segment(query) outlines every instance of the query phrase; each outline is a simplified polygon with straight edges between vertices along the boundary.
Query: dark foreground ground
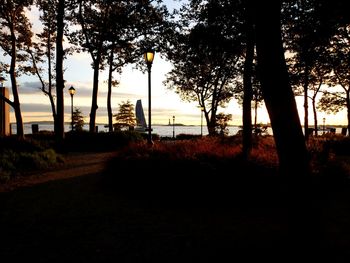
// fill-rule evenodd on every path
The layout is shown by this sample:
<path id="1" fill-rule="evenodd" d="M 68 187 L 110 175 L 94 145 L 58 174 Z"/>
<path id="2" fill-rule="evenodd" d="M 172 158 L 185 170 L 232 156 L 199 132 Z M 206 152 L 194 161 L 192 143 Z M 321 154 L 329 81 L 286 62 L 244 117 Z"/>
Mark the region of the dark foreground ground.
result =
<path id="1" fill-rule="evenodd" d="M 350 189 L 347 182 L 325 179 L 317 180 L 306 187 L 309 191 L 291 194 L 274 174 L 273 170 L 234 166 L 232 162 L 209 161 L 205 162 L 191 162 L 175 160 L 127 160 L 114 158 L 105 169 L 81 176 L 46 182 L 0 194 L 0 262 L 223 262 L 254 262 L 258 261 L 277 262 L 316 262 L 320 260 L 330 262 L 348 262 L 350 258 Z"/>

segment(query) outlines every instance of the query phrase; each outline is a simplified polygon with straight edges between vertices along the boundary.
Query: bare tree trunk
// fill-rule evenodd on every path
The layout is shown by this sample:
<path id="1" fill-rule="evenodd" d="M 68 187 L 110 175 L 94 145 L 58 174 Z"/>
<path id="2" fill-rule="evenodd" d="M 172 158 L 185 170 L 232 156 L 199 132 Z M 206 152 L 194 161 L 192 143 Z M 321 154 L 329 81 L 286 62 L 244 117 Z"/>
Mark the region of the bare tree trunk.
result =
<path id="1" fill-rule="evenodd" d="M 108 86 L 107 102 L 108 118 L 108 122 L 109 132 L 113 132 L 113 116 L 111 102 L 112 87 L 112 83 L 113 63 L 113 59 L 114 55 L 113 48 L 111 48 L 109 62 L 109 67 Z"/>
<path id="2" fill-rule="evenodd" d="M 309 69 L 308 62 L 306 62 L 304 76 L 304 133 L 305 139 L 307 142 L 309 138 L 309 134 L 308 117 L 308 94 L 309 76 Z"/>
<path id="3" fill-rule="evenodd" d="M 97 102 L 98 92 L 99 72 L 99 67 L 101 58 L 101 54 L 99 53 L 94 61 L 94 71 L 93 84 L 92 103 L 91 107 L 90 116 L 89 130 L 90 132 L 94 132 L 97 130 L 95 129 L 96 123 L 96 114 L 98 107 Z"/>
<path id="4" fill-rule="evenodd" d="M 47 49 L 48 67 L 48 90 L 47 94 L 49 98 L 53 117 L 54 123 L 56 123 L 57 114 L 56 113 L 56 108 L 53 95 L 52 94 L 52 69 L 51 50 L 51 36 L 49 33 L 47 43 Z M 48 27 L 51 28 L 51 25 Z"/>
<path id="5" fill-rule="evenodd" d="M 289 78 L 285 60 L 281 32 L 280 18 L 281 10 L 281 1 L 265 1 L 255 0 L 256 8 L 256 42 L 258 62 L 258 68 L 264 100 L 268 111 L 278 154 L 280 174 L 285 182 L 287 198 L 285 200 L 288 211 L 288 230 L 287 247 L 293 248 L 292 254 L 295 259 L 300 257 L 305 251 L 311 254 L 313 245 L 314 247 L 320 239 L 318 235 L 319 231 L 317 224 L 318 219 L 317 216 L 318 212 L 315 208 L 310 197 L 311 183 L 308 154 L 293 92 L 289 82 Z"/>
<path id="6" fill-rule="evenodd" d="M 316 105 L 316 101 L 315 96 L 312 100 L 312 105 L 314 118 L 314 122 L 315 136 L 318 136 L 318 129 L 317 125 L 318 127 L 317 112 Z"/>
<path id="7" fill-rule="evenodd" d="M 11 82 L 12 86 L 13 100 L 13 106 L 15 114 L 16 120 L 17 132 L 17 136 L 20 138 L 24 138 L 24 133 L 23 122 L 20 105 L 18 92 L 17 88 L 17 84 L 15 74 L 13 71 L 12 67 L 11 65 L 10 74 Z"/>
<path id="8" fill-rule="evenodd" d="M 17 136 L 20 138 L 24 138 L 24 132 L 22 116 L 21 111 L 19 98 L 17 85 L 16 78 L 16 71 L 15 73 L 16 67 L 17 52 L 16 45 L 16 38 L 13 26 L 10 26 L 11 36 L 11 57 L 10 70 L 9 70 L 11 81 L 13 97 L 13 101 L 12 105 L 14 109 L 16 120 L 17 132 Z"/>
<path id="9" fill-rule="evenodd" d="M 252 147 L 252 126 L 251 107 L 251 103 L 253 95 L 252 84 L 252 69 L 254 53 L 254 33 L 253 24 L 250 11 L 246 10 L 245 14 L 246 18 L 246 53 L 244 69 L 243 84 L 244 93 L 243 98 L 243 147 L 242 149 L 243 157 L 247 159 L 249 158 Z M 247 4 L 246 9 L 251 8 Z"/>
<path id="10" fill-rule="evenodd" d="M 260 74 L 261 86 L 264 99 L 270 118 L 279 158 L 280 173 L 295 181 L 304 180 L 309 171 L 309 163 L 307 150 L 293 92 L 289 82 L 289 78 L 285 60 L 281 34 L 280 16 L 281 8 L 279 1 L 259 1 L 255 1 L 256 7 L 256 43 L 258 59 L 258 69 Z M 268 14 L 269 19 L 265 19 Z"/>
<path id="11" fill-rule="evenodd" d="M 350 136 L 350 87 L 346 92 L 346 100 L 347 108 L 347 112 L 348 128 L 347 126 L 348 132 L 348 136 Z"/>
<path id="12" fill-rule="evenodd" d="M 56 98 L 57 114 L 55 124 L 55 134 L 58 141 L 63 140 L 65 134 L 64 131 L 64 74 L 63 69 L 64 51 L 63 46 L 64 24 L 65 0 L 59 0 L 58 4 L 57 21 L 57 26 L 56 49 Z"/>
<path id="13" fill-rule="evenodd" d="M 257 121 L 258 107 L 258 102 L 256 98 L 255 102 L 254 111 L 254 128 L 257 129 Z"/>

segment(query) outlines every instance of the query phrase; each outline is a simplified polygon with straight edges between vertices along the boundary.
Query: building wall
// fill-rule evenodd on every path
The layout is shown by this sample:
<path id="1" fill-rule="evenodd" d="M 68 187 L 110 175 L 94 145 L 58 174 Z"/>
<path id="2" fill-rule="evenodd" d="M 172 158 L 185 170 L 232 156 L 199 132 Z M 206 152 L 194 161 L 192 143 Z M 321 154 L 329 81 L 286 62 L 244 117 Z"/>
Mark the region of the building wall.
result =
<path id="1" fill-rule="evenodd" d="M 0 136 L 6 136 L 10 135 L 10 108 L 9 104 L 4 101 L 0 99 Z M 0 88 L 0 93 L 7 98 L 9 98 L 9 91 L 7 88 L 1 87 Z"/>

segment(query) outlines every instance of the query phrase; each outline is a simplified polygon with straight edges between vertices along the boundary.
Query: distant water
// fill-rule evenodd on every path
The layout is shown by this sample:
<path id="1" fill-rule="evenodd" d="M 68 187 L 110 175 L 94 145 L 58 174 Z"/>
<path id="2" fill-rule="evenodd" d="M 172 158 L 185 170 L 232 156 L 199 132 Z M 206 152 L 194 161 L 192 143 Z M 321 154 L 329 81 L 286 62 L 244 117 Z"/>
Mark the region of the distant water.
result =
<path id="1" fill-rule="evenodd" d="M 201 135 L 201 125 L 189 126 L 183 125 L 185 126 L 174 126 L 175 136 L 180 134 L 184 134 Z M 162 137 L 173 137 L 173 125 L 152 125 L 153 133 L 157 134 Z M 49 131 L 54 131 L 53 124 L 38 123 L 39 132 L 44 130 Z M 229 132 L 228 136 L 229 135 L 235 135 L 241 128 L 237 126 L 229 126 L 228 128 Z M 25 123 L 24 126 L 24 134 L 32 134 L 32 124 Z M 108 132 L 108 128 L 106 128 L 102 125 L 98 125 L 98 132 Z M 12 123 L 11 128 L 12 134 L 16 134 L 16 125 Z M 203 135 L 207 135 L 208 133 L 207 127 L 203 125 Z M 70 129 L 70 125 L 65 125 L 65 130 L 67 133 Z M 89 130 L 89 124 L 84 125 L 84 130 Z M 268 127 L 268 134 L 272 135 L 272 129 Z M 341 128 L 336 128 L 336 133 L 341 133 Z M 322 134 L 322 131 L 319 132 Z"/>
<path id="2" fill-rule="evenodd" d="M 196 126 L 174 126 L 175 136 L 180 134 L 184 134 L 201 135 L 201 126 L 200 125 Z M 157 134 L 162 137 L 173 137 L 173 126 L 163 125 L 152 125 L 153 133 Z M 54 129 L 53 124 L 40 123 L 38 126 L 39 131 L 53 131 Z M 32 124 L 24 123 L 24 134 L 32 134 Z M 229 135 L 235 135 L 240 128 L 237 126 L 229 126 Z M 98 132 L 108 132 L 108 128 L 105 128 L 104 125 L 98 125 Z M 16 125 L 12 123 L 11 128 L 12 134 L 16 134 Z M 203 126 L 203 135 L 207 135 L 208 133 L 206 126 Z M 65 131 L 67 132 L 71 129 L 70 125 L 65 125 Z M 84 125 L 84 130 L 89 130 L 89 124 Z"/>

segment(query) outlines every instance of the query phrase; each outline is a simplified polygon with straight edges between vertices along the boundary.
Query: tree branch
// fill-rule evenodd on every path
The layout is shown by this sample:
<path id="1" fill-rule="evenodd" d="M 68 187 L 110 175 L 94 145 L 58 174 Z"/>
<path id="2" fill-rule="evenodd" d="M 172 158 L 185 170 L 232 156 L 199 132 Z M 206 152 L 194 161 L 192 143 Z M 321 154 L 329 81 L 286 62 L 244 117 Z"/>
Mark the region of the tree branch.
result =
<path id="1" fill-rule="evenodd" d="M 10 105 L 12 107 L 14 107 L 14 102 L 11 101 L 3 95 L 1 93 L 0 95 L 0 99 L 4 101 Z"/>

